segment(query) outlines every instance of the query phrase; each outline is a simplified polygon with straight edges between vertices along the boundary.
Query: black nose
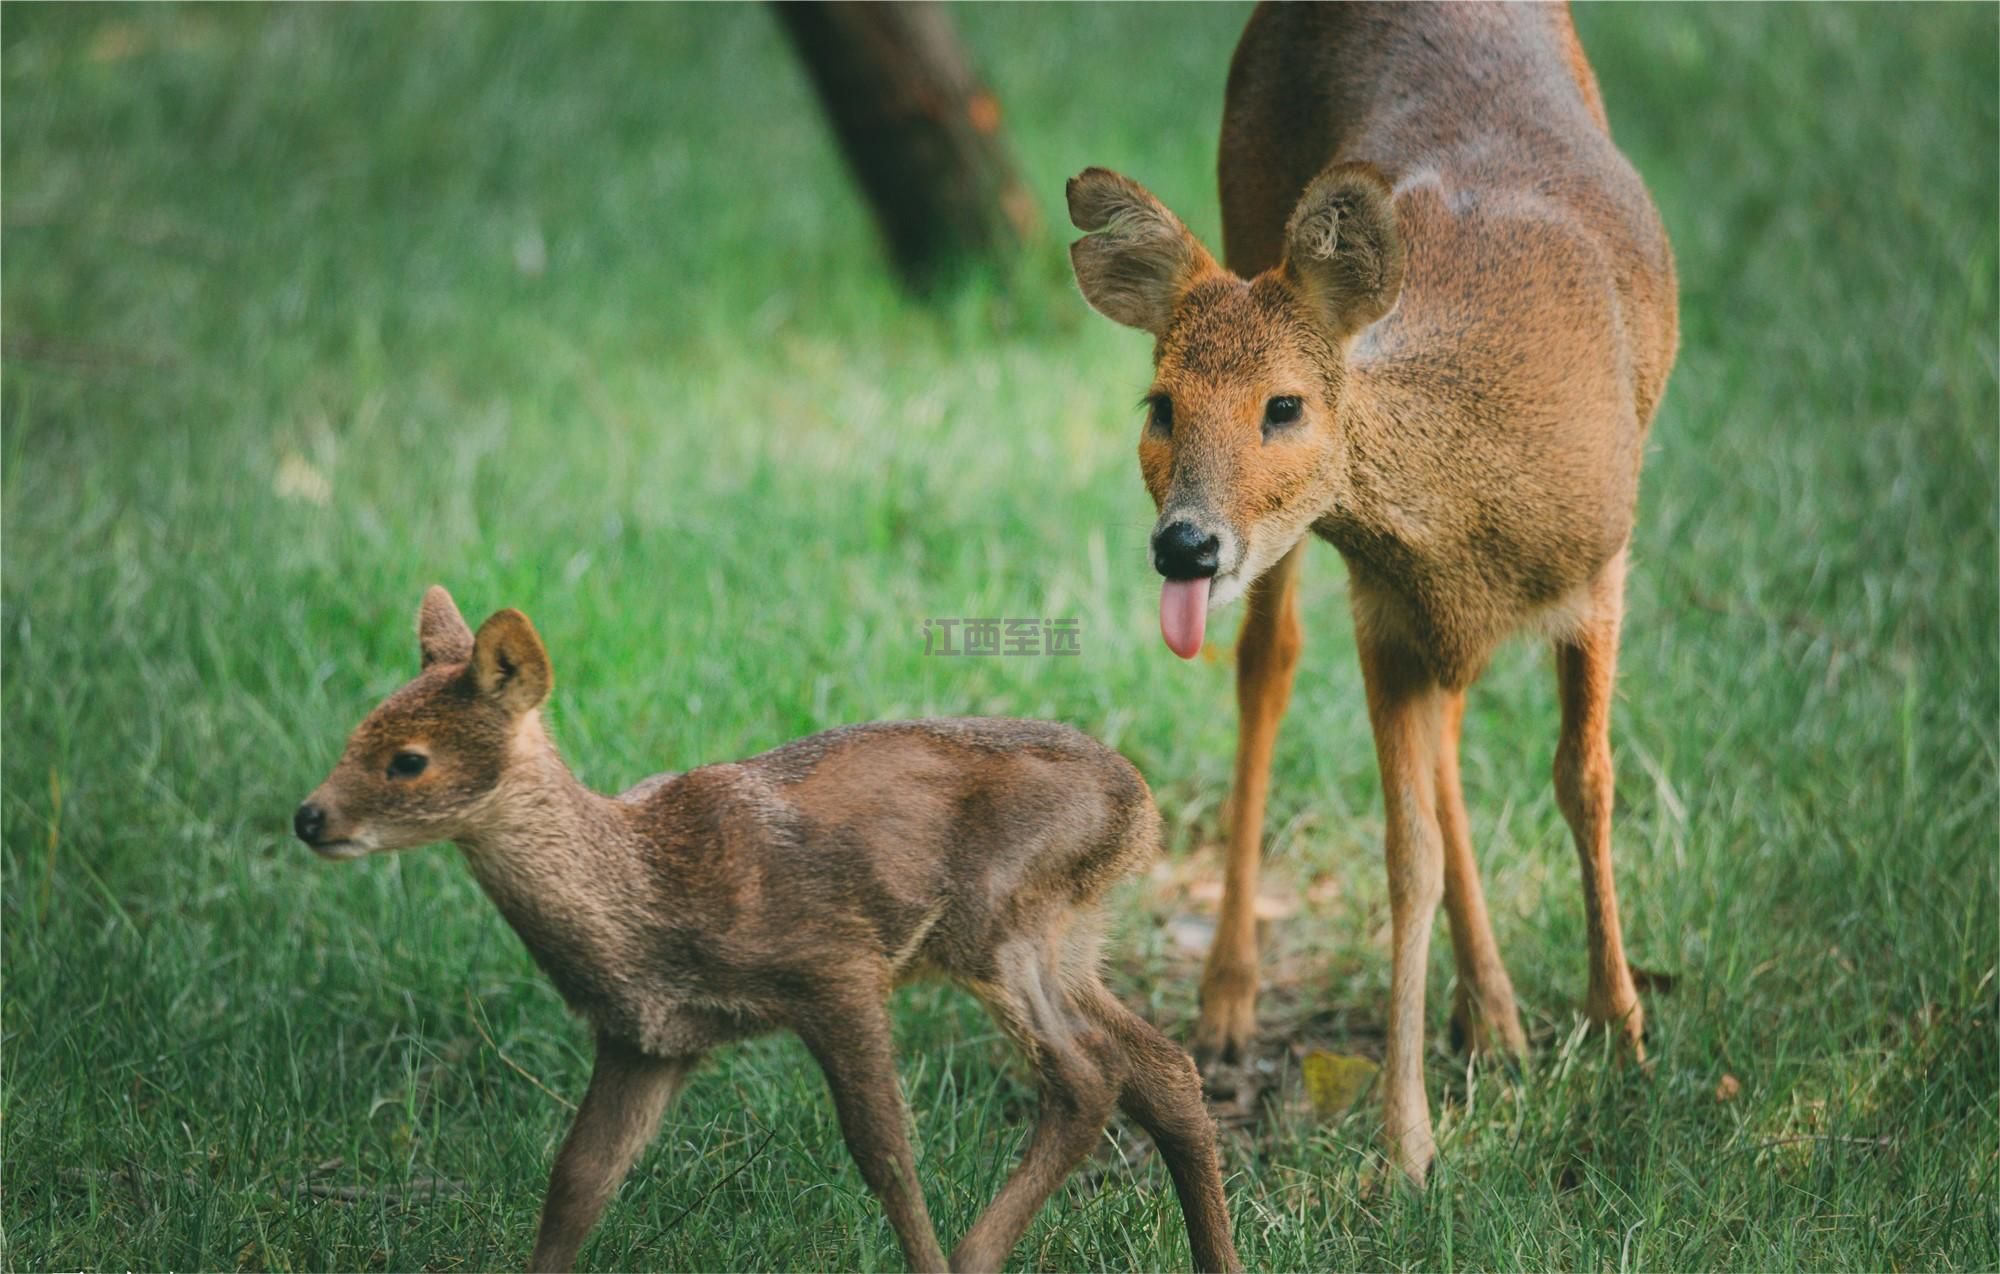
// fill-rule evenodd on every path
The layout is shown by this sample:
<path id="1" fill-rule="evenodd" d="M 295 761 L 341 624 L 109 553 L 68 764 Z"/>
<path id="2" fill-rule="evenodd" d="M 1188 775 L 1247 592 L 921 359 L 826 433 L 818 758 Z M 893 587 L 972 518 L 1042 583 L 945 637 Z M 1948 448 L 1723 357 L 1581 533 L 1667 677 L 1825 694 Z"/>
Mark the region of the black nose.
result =
<path id="1" fill-rule="evenodd" d="M 324 829 L 326 820 L 324 810 L 315 804 L 308 802 L 301 805 L 294 814 L 294 830 L 297 837 L 309 845 L 316 844 Z"/>
<path id="2" fill-rule="evenodd" d="M 1152 542 L 1156 570 L 1168 579 L 1181 580 L 1211 577 L 1216 574 L 1219 562 L 1219 540 L 1215 535 L 1205 533 L 1188 521 L 1181 520 L 1155 531 Z"/>

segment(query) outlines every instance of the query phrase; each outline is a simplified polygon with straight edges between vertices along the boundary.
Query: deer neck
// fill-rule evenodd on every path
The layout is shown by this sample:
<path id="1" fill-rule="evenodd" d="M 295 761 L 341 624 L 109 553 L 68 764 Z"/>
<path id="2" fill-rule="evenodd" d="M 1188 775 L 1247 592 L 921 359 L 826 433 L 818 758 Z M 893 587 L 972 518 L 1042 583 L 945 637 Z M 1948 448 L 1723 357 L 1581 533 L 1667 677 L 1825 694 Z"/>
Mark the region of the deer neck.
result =
<path id="1" fill-rule="evenodd" d="M 1351 367 L 1342 395 L 1343 449 L 1329 509 L 1314 523 L 1314 531 L 1338 547 L 1351 562 L 1379 573 L 1405 573 L 1423 553 L 1435 533 L 1435 467 L 1427 462 L 1421 425 L 1424 409 L 1407 388 L 1362 366 Z"/>
<path id="2" fill-rule="evenodd" d="M 524 720 L 510 769 L 483 812 L 457 841 L 476 879 L 564 995 L 575 1002 L 596 980 L 589 970 L 604 967 L 629 940 L 621 904 L 635 896 L 642 863 L 637 836 L 626 812 L 615 802 L 592 791 L 574 777 L 531 714 Z"/>

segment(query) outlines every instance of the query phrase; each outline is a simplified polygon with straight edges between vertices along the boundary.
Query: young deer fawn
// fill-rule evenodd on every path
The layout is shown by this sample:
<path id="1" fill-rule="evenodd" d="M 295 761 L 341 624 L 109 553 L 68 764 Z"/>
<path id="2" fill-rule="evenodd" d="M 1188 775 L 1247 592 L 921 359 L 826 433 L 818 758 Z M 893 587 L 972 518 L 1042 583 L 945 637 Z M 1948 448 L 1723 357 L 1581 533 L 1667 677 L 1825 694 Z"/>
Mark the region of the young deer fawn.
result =
<path id="1" fill-rule="evenodd" d="M 1021 1164 L 953 1252 L 952 1269 L 997 1270 L 1049 1195 L 1092 1149 L 1116 1105 L 1150 1134 L 1172 1174 L 1198 1268 L 1236 1269 L 1214 1134 L 1191 1059 L 1112 996 L 1098 974 L 1099 902 L 1106 889 L 1156 854 L 1160 823 L 1144 780 L 1121 755 L 1060 724 L 970 718 L 874 724 L 832 730 L 747 760 L 648 779 L 615 799 L 596 794 L 574 779 L 544 732 L 537 709 L 553 687 L 550 660 L 525 615 L 502 609 L 472 633 L 444 589 L 431 588 L 418 613 L 421 672 L 356 728 L 336 769 L 296 812 L 296 833 L 322 856 L 342 859 L 449 839 L 567 1002 L 597 1033 L 594 1075 L 554 1167 L 532 1260 L 535 1269 L 565 1269 L 700 1057 L 715 1046 L 780 1029 L 796 1031 L 824 1071 L 847 1143 L 915 1270 L 946 1269 L 917 1178 L 885 1004 L 894 985 L 926 973 L 949 977 L 973 992 L 1029 1059 L 1041 1084 L 1040 1114 Z"/>
<path id="2" fill-rule="evenodd" d="M 1155 197 L 1123 176 L 1093 168 L 1069 183 L 1075 273 L 1085 298 L 1107 317 L 1153 334 L 1155 373 L 1139 453 L 1143 479 L 1161 511 L 1151 540 L 1166 644 L 1184 658 L 1200 649 L 1208 610 L 1248 595 L 1237 658 L 1238 737 L 1222 917 L 1203 978 L 1197 1056 L 1233 1058 L 1254 1031 L 1256 878 L 1270 757 L 1302 644 L 1294 597 L 1304 538 L 1313 532 L 1343 554 L 1385 805 L 1393 967 L 1384 1075 L 1385 1137 L 1395 1161 L 1419 1181 L 1435 1153 L 1422 1076 L 1426 955 L 1437 902 L 1447 907 L 1458 976 L 1453 1024 L 1472 1047 L 1522 1051 L 1526 1039 L 1483 903 L 1459 781 L 1458 743 L 1465 693 L 1500 640 L 1524 629 L 1553 639 L 1561 712 L 1554 787 L 1581 860 L 1589 952 L 1587 1014 L 1640 1052 L 1642 1013 L 1621 941 L 1609 846 L 1614 791 L 1608 720 L 1628 545 L 1644 441 L 1676 351 L 1676 286 L 1668 241 L 1641 181 L 1612 142 L 1594 78 L 1562 6 L 1414 5 L 1260 6 L 1243 34 L 1229 74 L 1219 165 L 1226 271 Z"/>

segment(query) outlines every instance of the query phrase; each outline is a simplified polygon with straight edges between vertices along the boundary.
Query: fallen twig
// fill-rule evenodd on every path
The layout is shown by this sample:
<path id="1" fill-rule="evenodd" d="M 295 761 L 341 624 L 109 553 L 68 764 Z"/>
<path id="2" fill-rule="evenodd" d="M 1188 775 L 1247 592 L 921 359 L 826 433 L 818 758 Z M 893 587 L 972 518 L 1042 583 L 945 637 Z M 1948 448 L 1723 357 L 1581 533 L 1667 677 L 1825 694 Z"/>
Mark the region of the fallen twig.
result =
<path id="1" fill-rule="evenodd" d="M 430 1201 L 440 1195 L 464 1193 L 467 1187 L 465 1182 L 436 1177 L 420 1177 L 398 1187 L 338 1186 L 325 1183 L 309 1183 L 304 1186 L 305 1192 L 315 1197 L 343 1203 L 351 1203 L 375 1200 L 388 1200 L 402 1203 Z"/>
<path id="2" fill-rule="evenodd" d="M 1893 1138 L 1887 1134 L 1870 1137 L 1864 1137 L 1818 1134 L 1796 1134 L 1766 1140 L 1751 1146 L 1739 1147 L 1733 1154 L 1760 1153 L 1767 1150 L 1791 1144 L 1818 1142 L 1841 1145 L 1849 1145 L 1874 1149 L 1888 1149 L 1894 1146 Z"/>
<path id="3" fill-rule="evenodd" d="M 89 371 L 124 371 L 165 369 L 173 365 L 173 359 L 159 353 L 87 345 L 49 340 L 33 335 L 20 335 L 0 341 L 0 357 L 9 361 L 32 362 Z"/>
<path id="4" fill-rule="evenodd" d="M 714 1194 L 757 1160 L 775 1135 L 776 1129 L 766 1130 L 765 1135 L 747 1158 L 719 1179 L 657 1232 L 656 1239 L 670 1233 Z"/>
<path id="5" fill-rule="evenodd" d="M 140 1212 L 150 1214 L 155 1210 L 146 1188 L 146 1177 L 161 1181 L 171 1180 L 167 1174 L 141 1165 L 135 1162 L 128 1162 L 125 1166 L 115 1169 L 101 1169 L 77 1167 L 62 1167 L 58 1174 L 67 1180 L 112 1184 L 123 1186 Z M 193 1169 L 185 1169 L 182 1175 L 190 1186 L 195 1180 Z"/>
<path id="6" fill-rule="evenodd" d="M 500 1060 L 554 1100 L 571 1111 L 575 1111 L 577 1106 L 556 1092 L 536 1076 L 510 1058 L 501 1050 L 484 1025 L 469 988 L 465 992 L 465 999 L 476 1029 L 482 1038 Z"/>

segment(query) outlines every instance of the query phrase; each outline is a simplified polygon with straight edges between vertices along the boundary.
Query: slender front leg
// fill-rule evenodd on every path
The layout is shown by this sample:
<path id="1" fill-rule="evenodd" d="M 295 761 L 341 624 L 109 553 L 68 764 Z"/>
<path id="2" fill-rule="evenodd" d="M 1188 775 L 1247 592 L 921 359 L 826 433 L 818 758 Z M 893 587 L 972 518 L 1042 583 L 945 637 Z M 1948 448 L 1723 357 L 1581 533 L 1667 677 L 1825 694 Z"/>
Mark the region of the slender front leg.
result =
<path id="1" fill-rule="evenodd" d="M 571 1269 L 581 1245 L 638 1155 L 651 1140 L 663 1111 L 682 1086 L 696 1058 L 653 1058 L 617 1041 L 600 1036 L 591 1082 L 558 1156 L 550 1182 L 530 1269 L 537 1271 L 562 1271 Z"/>
<path id="2" fill-rule="evenodd" d="M 1443 891 L 1443 848 L 1435 785 L 1445 695 L 1407 652 L 1373 644 L 1362 634 L 1360 651 L 1385 803 L 1385 844 L 1392 928 L 1391 998 L 1383 1073 L 1385 1142 L 1394 1163 L 1421 1185 L 1435 1151 L 1423 1075 L 1427 957 L 1435 912 Z"/>
<path id="3" fill-rule="evenodd" d="M 1461 689 L 1444 695 L 1438 751 L 1437 782 L 1438 819 L 1444 850 L 1444 903 L 1449 919 L 1457 976 L 1452 1022 L 1454 1041 L 1476 1053 L 1498 1050 L 1518 1055 L 1526 1052 L 1526 1042 L 1510 981 L 1495 942 L 1474 857 L 1460 780 L 1459 748 L 1466 694 Z"/>
<path id="4" fill-rule="evenodd" d="M 1296 582 L 1305 544 L 1295 546 L 1249 589 L 1247 614 L 1237 648 L 1237 688 L 1239 723 L 1221 915 L 1201 983 L 1201 1008 L 1194 1050 L 1200 1061 L 1234 1061 L 1245 1055 L 1255 1028 L 1255 1004 L 1258 982 L 1258 946 L 1255 913 L 1263 826 L 1272 751 L 1288 701 L 1302 641 L 1296 602 Z"/>
<path id="5" fill-rule="evenodd" d="M 1624 556 L 1614 559 L 1592 584 L 1594 614 L 1576 635 L 1555 644 L 1562 723 L 1554 770 L 1557 798 L 1575 839 L 1583 883 L 1589 963 L 1588 1019 L 1617 1032 L 1634 1057 L 1643 1059 L 1643 1012 L 1623 947 L 1611 858 L 1610 830 L 1615 787 L 1609 736 L 1610 707 L 1622 615 Z"/>
<path id="6" fill-rule="evenodd" d="M 800 1024 L 799 1033 L 825 1074 L 847 1145 L 868 1187 L 881 1201 L 912 1271 L 943 1271 L 948 1267 L 926 1208 L 907 1131 L 909 1117 L 897 1074 L 884 993 L 879 997 L 827 995 L 813 1021 Z"/>

